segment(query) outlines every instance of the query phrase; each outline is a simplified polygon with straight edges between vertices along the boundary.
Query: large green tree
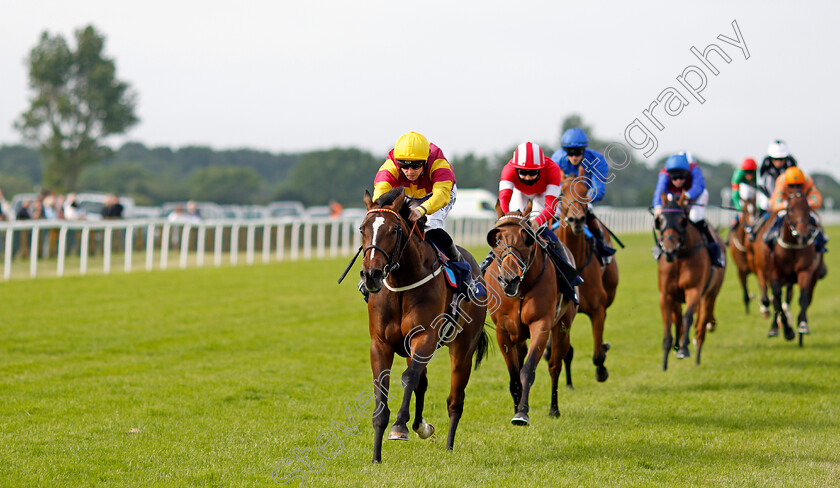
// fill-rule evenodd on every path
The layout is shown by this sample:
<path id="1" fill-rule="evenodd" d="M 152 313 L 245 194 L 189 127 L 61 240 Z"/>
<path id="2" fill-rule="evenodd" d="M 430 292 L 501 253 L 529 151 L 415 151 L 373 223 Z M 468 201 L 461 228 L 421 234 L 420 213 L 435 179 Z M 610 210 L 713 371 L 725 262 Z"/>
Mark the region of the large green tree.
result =
<path id="1" fill-rule="evenodd" d="M 52 36 L 47 32 L 43 33 L 38 44 L 32 49 L 27 60 L 30 87 L 33 92 L 29 109 L 22 113 L 15 125 L 27 142 L 39 148 L 42 153 L 45 165 L 43 179 L 45 185 L 60 191 L 76 191 L 79 175 L 84 168 L 100 161 L 109 151 L 104 142 L 108 136 L 123 133 L 138 121 L 135 112 L 136 96 L 127 83 L 117 79 L 115 62 L 104 55 L 105 38 L 90 25 L 75 32 L 76 48 L 72 49 L 61 34 Z"/>

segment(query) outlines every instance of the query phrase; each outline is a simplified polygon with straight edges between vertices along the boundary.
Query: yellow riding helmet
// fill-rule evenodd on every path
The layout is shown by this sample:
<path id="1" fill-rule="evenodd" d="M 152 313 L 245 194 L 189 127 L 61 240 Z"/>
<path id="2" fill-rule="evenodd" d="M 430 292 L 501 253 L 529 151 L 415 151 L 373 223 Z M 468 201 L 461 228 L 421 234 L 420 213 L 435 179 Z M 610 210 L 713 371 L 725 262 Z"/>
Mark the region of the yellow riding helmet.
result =
<path id="1" fill-rule="evenodd" d="M 801 169 L 795 166 L 788 168 L 785 172 L 785 183 L 789 185 L 800 184 L 804 184 L 806 180 L 805 176 Z"/>
<path id="2" fill-rule="evenodd" d="M 418 133 L 412 131 L 404 134 L 397 141 L 394 148 L 394 159 L 401 160 L 426 161 L 430 153 L 430 143 L 426 137 Z"/>

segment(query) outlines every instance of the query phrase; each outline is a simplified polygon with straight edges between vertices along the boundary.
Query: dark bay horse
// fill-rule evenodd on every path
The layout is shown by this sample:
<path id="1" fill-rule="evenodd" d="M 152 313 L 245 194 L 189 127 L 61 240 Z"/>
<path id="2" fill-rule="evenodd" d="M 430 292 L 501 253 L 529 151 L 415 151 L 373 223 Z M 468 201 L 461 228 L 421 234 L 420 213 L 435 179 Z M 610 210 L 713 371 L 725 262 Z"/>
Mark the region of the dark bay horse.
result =
<path id="1" fill-rule="evenodd" d="M 614 300 L 619 279 L 617 261 L 615 257 L 607 266 L 602 266 L 590 240 L 586 238 L 584 231 L 586 207 L 590 200 L 587 196 L 588 186 L 583 178 L 566 178 L 562 184 L 560 203 L 561 223 L 555 231 L 558 237 L 569 249 L 574 258 L 579 274 L 584 281 L 580 286 L 580 298 L 579 311 L 590 317 L 594 345 L 593 362 L 596 367 L 596 379 L 600 382 L 606 381 L 609 375 L 605 362 L 609 344 L 603 342 L 606 311 Z M 602 225 L 605 241 L 610 242 L 609 234 Z"/>
<path id="2" fill-rule="evenodd" d="M 529 220 L 532 205 L 530 201 L 523 211 L 502 212 L 501 205 L 497 202 L 496 211 L 499 218 L 487 237 L 497 259 L 483 274 L 493 303 L 490 314 L 496 326 L 497 340 L 508 369 L 510 380 L 509 386 L 514 405 L 515 414 L 511 421 L 515 425 L 529 425 L 529 393 L 535 377 L 535 370 L 551 336 L 551 355 L 549 359 L 552 393 L 549 415 L 555 417 L 559 416 L 557 389 L 562 364 L 565 360 L 567 386 L 571 387 L 570 367 L 573 353 L 569 340 L 569 332 L 576 310 L 574 303 L 564 298 L 558 286 L 558 273 Z M 574 263 L 568 250 L 564 248 L 569 262 Z M 530 337 L 530 346 L 526 348 L 526 342 Z"/>
<path id="3" fill-rule="evenodd" d="M 795 334 L 782 303 L 782 286 L 788 286 L 788 295 L 792 294 L 792 285 L 798 285 L 800 292 L 800 312 L 798 318 L 799 345 L 802 346 L 802 335 L 811 333 L 807 321 L 807 310 L 813 298 L 814 289 L 818 280 L 823 257 L 815 248 L 814 241 L 819 230 L 819 222 L 813 217 L 806 197 L 800 191 L 791 195 L 788 200 L 787 210 L 784 214 L 779 235 L 772 248 L 767 247 L 765 257 L 768 266 L 770 282 L 772 289 L 774 314 L 771 323 L 771 336 L 774 329 L 778 334 L 778 326 L 782 325 L 786 340 L 794 340 Z"/>
<path id="4" fill-rule="evenodd" d="M 732 229 L 729 235 L 729 248 L 731 257 L 737 268 L 739 280 L 741 284 L 743 295 L 743 300 L 746 313 L 749 313 L 749 304 L 752 298 L 748 290 L 747 283 L 748 276 L 755 273 L 755 262 L 753 248 L 754 247 L 747 237 L 747 228 L 751 228 L 756 223 L 758 214 L 756 204 L 754 190 L 748 199 L 741 198 L 741 210 L 738 216 L 738 225 Z"/>
<path id="5" fill-rule="evenodd" d="M 446 449 L 453 449 L 456 430 L 463 411 L 465 391 L 470 376 L 474 354 L 476 369 L 487 352 L 488 338 L 483 328 L 486 315 L 486 303 L 472 297 L 457 296 L 445 282 L 438 254 L 430 243 L 420 238 L 421 220 L 414 226 L 407 218 L 412 208 L 402 189 L 395 189 L 373 202 L 369 193 L 365 192 L 364 201 L 368 211 L 361 226 L 364 254 L 362 276 L 365 286 L 370 293 L 368 302 L 371 364 L 376 392 L 376 407 L 372 415 L 374 434 L 373 462 L 380 463 L 383 437 L 390 415 L 388 403 L 391 369 L 395 354 L 406 357 L 408 366 L 400 380 L 404 390 L 401 406 L 389 435 L 391 440 L 408 440 L 409 407 L 413 392 L 416 398 L 413 429 L 424 440 L 432 435 L 434 428 L 423 419 L 424 398 L 427 387 L 426 365 L 444 344 L 448 346 L 451 366 L 451 385 L 447 402 L 449 421 Z M 463 249 L 459 251 L 472 268 L 474 279 L 478 274 L 479 268 L 473 257 Z M 459 316 L 453 321 L 455 310 Z"/>
<path id="6" fill-rule="evenodd" d="M 660 233 L 658 244 L 662 251 L 658 261 L 658 283 L 660 294 L 660 306 L 664 330 L 663 349 L 663 370 L 667 370 L 669 351 L 675 345 L 670 326 L 675 325 L 678 346 L 676 357 L 680 359 L 690 357 L 688 346 L 691 326 L 696 325 L 696 365 L 700 363 L 701 352 L 707 328 L 712 331 L 716 322 L 714 315 L 714 306 L 725 275 L 725 268 L 714 267 L 699 229 L 689 221 L 687 196 L 683 191 L 677 201 L 671 194 L 663 195 L 663 209 L 655 224 Z M 686 304 L 685 314 L 682 313 L 682 303 Z M 715 233 L 716 239 L 721 246 L 720 237 Z"/>

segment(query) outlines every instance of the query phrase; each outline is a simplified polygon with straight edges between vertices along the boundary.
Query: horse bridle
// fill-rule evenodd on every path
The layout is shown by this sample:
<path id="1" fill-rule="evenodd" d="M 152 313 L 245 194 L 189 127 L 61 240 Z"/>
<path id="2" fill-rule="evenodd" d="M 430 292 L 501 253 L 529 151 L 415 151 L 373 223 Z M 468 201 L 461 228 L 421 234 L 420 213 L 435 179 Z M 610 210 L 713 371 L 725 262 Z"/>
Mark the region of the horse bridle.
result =
<path id="1" fill-rule="evenodd" d="M 681 229 L 677 226 L 673 227 L 677 232 L 677 236 L 670 235 L 663 237 L 664 231 L 670 228 L 666 226 L 660 230 L 659 237 L 656 239 L 660 249 L 665 242 L 676 239 L 677 243 L 674 249 L 678 253 L 684 246 L 686 227 Z M 674 208 L 672 209 L 662 209 L 660 215 L 663 213 L 685 213 L 686 210 Z M 663 215 L 663 220 L 666 220 Z"/>
<path id="2" fill-rule="evenodd" d="M 401 245 L 404 235 L 402 224 L 402 218 L 397 212 L 385 208 L 369 209 L 366 215 L 373 213 L 387 212 L 396 216 L 398 220 L 396 244 L 393 249 L 389 252 L 379 246 L 372 244 L 364 248 L 362 256 L 366 256 L 367 252 L 371 249 L 377 250 L 388 257 L 388 261 L 383 268 L 383 280 L 389 275 L 391 271 L 396 271 L 400 268 L 399 261 L 408 242 L 407 238 L 404 245 Z"/>
<path id="3" fill-rule="evenodd" d="M 809 232 L 804 240 L 806 244 L 793 244 L 793 246 L 800 246 L 805 247 L 811 244 L 815 238 L 818 230 L 818 227 L 812 224 L 813 218 L 810 211 L 810 206 L 807 217 L 798 218 L 795 222 L 790 218 L 791 214 L 789 210 L 790 206 L 790 199 L 795 198 L 804 198 L 804 195 L 800 191 L 792 195 L 788 199 L 788 210 L 783 218 L 783 222 L 786 224 L 792 235 L 795 239 L 799 239 L 799 233 L 796 229 L 796 225 L 802 222 L 808 223 L 807 224 Z M 780 235 L 778 241 L 783 241 L 783 237 Z M 781 242 L 779 243 L 785 248 L 784 244 L 791 245 L 787 243 L 782 244 Z"/>
<path id="4" fill-rule="evenodd" d="M 509 219 L 518 219 L 520 223 L 525 222 L 526 226 L 522 226 L 527 231 L 534 234 L 535 242 L 533 248 L 529 253 L 526 259 L 519 250 L 511 246 L 504 245 L 500 242 L 496 242 L 503 251 L 496 261 L 498 272 L 496 277 L 497 281 L 504 286 L 501 276 L 502 270 L 502 264 L 507 256 L 512 256 L 516 262 L 517 268 L 517 274 L 521 282 L 535 260 L 537 246 L 535 233 L 530 227 L 528 218 L 523 216 L 513 215 L 506 215 L 499 218 L 496 224 L 497 229 L 499 224 L 502 220 Z"/>

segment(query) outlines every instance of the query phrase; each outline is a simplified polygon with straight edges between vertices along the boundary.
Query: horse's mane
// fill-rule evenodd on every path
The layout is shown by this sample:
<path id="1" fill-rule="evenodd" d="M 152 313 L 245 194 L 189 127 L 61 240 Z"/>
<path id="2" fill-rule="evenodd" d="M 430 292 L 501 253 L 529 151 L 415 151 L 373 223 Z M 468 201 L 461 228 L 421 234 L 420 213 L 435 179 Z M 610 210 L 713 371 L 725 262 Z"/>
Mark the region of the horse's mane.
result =
<path id="1" fill-rule="evenodd" d="M 400 196 L 404 194 L 404 189 L 401 187 L 397 188 L 394 188 L 381 196 L 373 203 L 381 208 L 395 203 L 396 199 Z M 412 208 L 410 199 L 406 198 L 403 202 L 402 206 L 398 209 L 395 209 L 400 216 L 407 222 L 409 223 L 409 216 Z M 426 217 L 425 215 L 418 221 L 418 226 L 425 225 Z"/>
<path id="2" fill-rule="evenodd" d="M 586 204 L 592 199 L 588 196 L 589 186 L 586 181 L 585 177 L 577 176 L 572 178 L 568 177 L 563 180 L 561 191 L 568 190 L 571 194 L 571 200 Z M 571 188 L 577 184 L 584 185 L 585 191 L 581 194 L 577 194 L 577 192 L 572 192 Z"/>
<path id="3" fill-rule="evenodd" d="M 380 207 L 393 204 L 397 197 L 401 195 L 405 191 L 401 188 L 395 188 L 380 196 L 374 203 Z"/>

